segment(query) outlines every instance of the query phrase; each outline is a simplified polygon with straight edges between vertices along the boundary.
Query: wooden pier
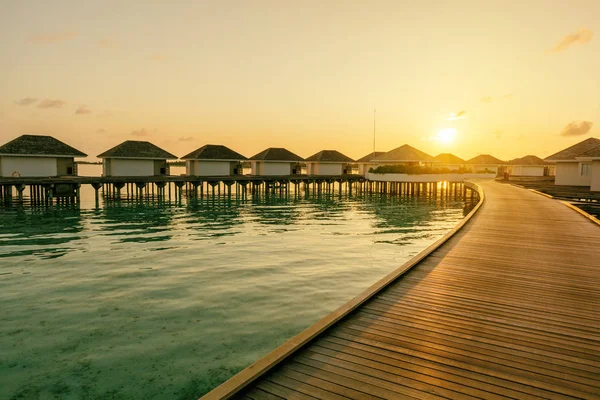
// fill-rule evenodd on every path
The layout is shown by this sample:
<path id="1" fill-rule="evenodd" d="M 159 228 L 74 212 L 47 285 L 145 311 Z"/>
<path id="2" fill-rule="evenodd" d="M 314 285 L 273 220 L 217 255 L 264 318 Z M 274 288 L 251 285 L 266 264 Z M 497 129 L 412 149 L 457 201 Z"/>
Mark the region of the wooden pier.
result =
<path id="1" fill-rule="evenodd" d="M 171 198 L 180 199 L 184 196 L 190 199 L 206 196 L 222 196 L 242 198 L 253 196 L 287 195 L 291 192 L 316 195 L 327 194 L 362 194 L 366 193 L 388 195 L 462 199 L 468 194 L 467 189 L 462 182 L 381 182 L 370 181 L 359 175 L 320 176 L 302 175 L 280 176 L 264 176 L 244 175 L 217 177 L 181 176 L 118 177 L 82 177 L 26 178 L 0 178 L 0 204 L 6 205 L 23 204 L 25 196 L 31 205 L 77 204 L 80 200 L 80 189 L 83 184 L 93 186 L 97 205 L 100 198 L 112 202 L 122 199 L 132 199 L 143 200 Z"/>
<path id="2" fill-rule="evenodd" d="M 485 196 L 469 217 L 449 235 L 342 307 L 307 329 L 206 395 L 203 399 L 359 399 L 436 398 L 535 399 L 600 398 L 600 226 L 557 201 L 521 188 L 492 181 L 481 183 Z"/>

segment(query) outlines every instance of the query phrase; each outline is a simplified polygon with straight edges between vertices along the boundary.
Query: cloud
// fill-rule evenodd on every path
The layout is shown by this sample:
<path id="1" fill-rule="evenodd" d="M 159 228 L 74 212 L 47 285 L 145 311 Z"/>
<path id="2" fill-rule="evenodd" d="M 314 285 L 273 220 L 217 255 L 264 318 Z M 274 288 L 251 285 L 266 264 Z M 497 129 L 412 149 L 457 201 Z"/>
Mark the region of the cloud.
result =
<path id="1" fill-rule="evenodd" d="M 503 98 L 508 99 L 513 97 L 513 93 L 510 93 L 503 95 Z"/>
<path id="2" fill-rule="evenodd" d="M 191 142 L 195 140 L 195 138 L 193 137 L 181 137 L 177 140 L 180 142 Z"/>
<path id="3" fill-rule="evenodd" d="M 97 129 L 96 132 L 98 134 L 104 134 L 108 132 L 106 129 Z"/>
<path id="4" fill-rule="evenodd" d="M 547 51 L 551 53 L 554 52 L 559 52 L 567 49 L 574 44 L 584 44 L 588 43 L 592 40 L 593 36 L 593 32 L 587 29 L 582 29 L 576 33 L 572 33 L 562 38 L 562 40 L 555 46 Z"/>
<path id="5" fill-rule="evenodd" d="M 587 134 L 591 129 L 594 124 L 590 121 L 584 121 L 576 122 L 578 121 L 573 121 L 566 126 L 560 133 L 561 136 L 577 136 Z"/>
<path id="6" fill-rule="evenodd" d="M 109 38 L 104 38 L 98 41 L 98 45 L 100 48 L 109 49 L 115 49 L 120 47 L 120 45 L 116 40 Z"/>
<path id="7" fill-rule="evenodd" d="M 493 132 L 492 135 L 494 135 L 496 139 L 500 139 L 503 135 L 503 131 L 501 130 L 497 130 Z"/>
<path id="8" fill-rule="evenodd" d="M 457 120 L 466 118 L 466 111 L 462 110 L 456 113 L 450 112 L 446 119 L 447 120 Z"/>
<path id="9" fill-rule="evenodd" d="M 50 99 L 46 99 L 42 101 L 37 105 L 37 108 L 47 109 L 50 108 L 61 108 L 66 102 L 64 101 L 55 99 L 55 100 Z"/>
<path id="10" fill-rule="evenodd" d="M 82 105 L 76 108 L 75 114 L 79 115 L 88 114 L 92 113 L 92 111 L 84 105 Z"/>
<path id="11" fill-rule="evenodd" d="M 35 103 L 39 99 L 35 98 L 27 97 L 25 98 L 24 98 L 15 102 L 17 104 L 21 106 L 28 106 Z"/>
<path id="12" fill-rule="evenodd" d="M 133 136 L 143 137 L 150 136 L 150 132 L 143 128 L 141 129 L 132 131 L 131 134 Z"/>
<path id="13" fill-rule="evenodd" d="M 70 40 L 78 36 L 78 32 L 68 31 L 66 32 L 48 33 L 44 34 L 34 35 L 29 38 L 29 42 L 33 43 L 42 44 L 47 44 Z"/>
<path id="14" fill-rule="evenodd" d="M 481 100 L 483 102 L 489 103 L 493 101 L 493 97 L 491 96 L 485 96 L 487 97 L 482 97 Z"/>

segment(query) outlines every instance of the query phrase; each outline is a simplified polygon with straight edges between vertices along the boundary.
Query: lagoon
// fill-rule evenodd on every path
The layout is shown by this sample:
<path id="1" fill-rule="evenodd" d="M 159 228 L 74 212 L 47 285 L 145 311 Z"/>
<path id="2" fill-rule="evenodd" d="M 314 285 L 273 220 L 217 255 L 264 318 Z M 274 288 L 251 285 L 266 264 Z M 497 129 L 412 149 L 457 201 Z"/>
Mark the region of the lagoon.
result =
<path id="1" fill-rule="evenodd" d="M 451 229 L 465 214 L 463 202 L 373 195 L 251 198 L 245 200 L 220 198 L 176 201 L 111 202 L 96 207 L 92 188 L 83 188 L 79 206 L 15 207 L 0 210 L 0 344 L 0 399 L 58 398 L 63 399 L 195 399 L 327 314 L 403 263 Z"/>

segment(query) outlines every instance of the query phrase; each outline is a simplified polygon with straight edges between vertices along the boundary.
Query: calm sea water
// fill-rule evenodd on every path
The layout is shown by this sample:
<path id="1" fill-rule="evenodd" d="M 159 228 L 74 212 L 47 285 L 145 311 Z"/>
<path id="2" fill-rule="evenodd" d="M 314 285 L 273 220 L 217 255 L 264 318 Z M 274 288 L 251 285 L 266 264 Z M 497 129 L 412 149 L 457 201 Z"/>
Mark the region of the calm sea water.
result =
<path id="1" fill-rule="evenodd" d="M 174 202 L 124 202 L 95 207 L 92 190 L 84 188 L 80 207 L 16 208 L 0 210 L 0 399 L 195 399 L 338 307 L 442 236 L 464 216 L 463 203 L 395 198 L 337 196 L 305 199 L 279 198 L 230 201 L 226 199 Z"/>

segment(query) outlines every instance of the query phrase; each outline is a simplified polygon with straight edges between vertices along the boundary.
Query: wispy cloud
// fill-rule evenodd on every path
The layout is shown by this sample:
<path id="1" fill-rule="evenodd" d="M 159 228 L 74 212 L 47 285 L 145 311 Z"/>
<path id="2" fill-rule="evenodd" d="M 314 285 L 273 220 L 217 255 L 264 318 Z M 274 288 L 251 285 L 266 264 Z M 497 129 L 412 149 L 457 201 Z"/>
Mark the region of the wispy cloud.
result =
<path id="1" fill-rule="evenodd" d="M 503 135 L 503 131 L 501 130 L 494 130 L 496 131 L 492 132 L 492 135 L 495 136 L 496 139 L 500 139 Z"/>
<path id="2" fill-rule="evenodd" d="M 566 126 L 561 132 L 560 135 L 565 136 L 578 136 L 586 134 L 590 131 L 594 123 L 590 121 L 584 121 L 576 122 L 578 121 L 573 121 Z"/>
<path id="3" fill-rule="evenodd" d="M 42 44 L 48 44 L 60 42 L 74 39 L 79 34 L 76 32 L 68 31 L 66 32 L 59 32 L 42 34 L 34 35 L 29 37 L 29 42 L 33 43 Z"/>
<path id="4" fill-rule="evenodd" d="M 37 98 L 27 97 L 25 98 L 24 98 L 15 102 L 17 104 L 21 106 L 28 106 L 35 103 L 38 99 Z"/>
<path id="5" fill-rule="evenodd" d="M 570 34 L 562 38 L 561 41 L 552 48 L 547 51 L 550 53 L 563 51 L 575 44 L 584 44 L 588 43 L 592 40 L 593 36 L 593 32 L 587 29 L 581 29 L 580 31 Z"/>
<path id="6" fill-rule="evenodd" d="M 120 46 L 119 42 L 111 38 L 104 38 L 98 41 L 98 45 L 100 48 L 109 49 L 115 49 L 120 47 Z"/>
<path id="7" fill-rule="evenodd" d="M 513 93 L 507 93 L 509 94 L 504 94 L 502 97 L 505 99 L 509 99 L 513 97 Z"/>
<path id="8" fill-rule="evenodd" d="M 466 111 L 462 110 L 454 114 L 453 112 L 449 113 L 447 117 L 446 116 L 446 120 L 457 120 L 466 118 Z"/>
<path id="9" fill-rule="evenodd" d="M 481 100 L 482 102 L 489 103 L 493 101 L 493 97 L 491 96 L 484 96 L 486 97 L 482 97 Z"/>
<path id="10" fill-rule="evenodd" d="M 143 137 L 149 136 L 152 134 L 144 128 L 141 129 L 132 131 L 131 134 L 132 136 Z"/>
<path id="11" fill-rule="evenodd" d="M 191 142 L 195 140 L 195 138 L 193 137 L 181 137 L 177 140 L 180 142 Z"/>
<path id="12" fill-rule="evenodd" d="M 80 115 L 89 114 L 93 112 L 85 105 L 82 105 L 76 108 L 75 114 Z"/>
<path id="13" fill-rule="evenodd" d="M 66 102 L 61 100 L 55 99 L 45 99 L 40 102 L 37 106 L 37 108 L 45 109 L 54 108 L 61 108 Z"/>
<path id="14" fill-rule="evenodd" d="M 98 134 L 104 134 L 108 132 L 106 129 L 97 129 L 96 132 Z"/>

